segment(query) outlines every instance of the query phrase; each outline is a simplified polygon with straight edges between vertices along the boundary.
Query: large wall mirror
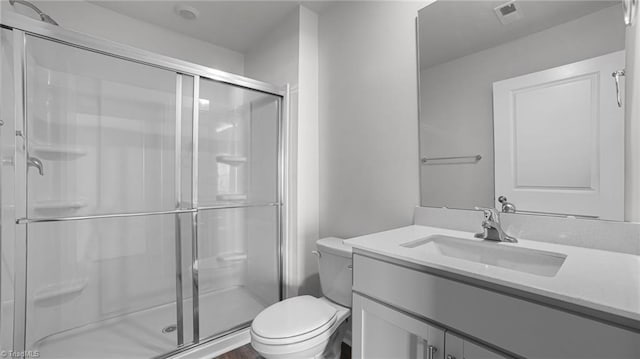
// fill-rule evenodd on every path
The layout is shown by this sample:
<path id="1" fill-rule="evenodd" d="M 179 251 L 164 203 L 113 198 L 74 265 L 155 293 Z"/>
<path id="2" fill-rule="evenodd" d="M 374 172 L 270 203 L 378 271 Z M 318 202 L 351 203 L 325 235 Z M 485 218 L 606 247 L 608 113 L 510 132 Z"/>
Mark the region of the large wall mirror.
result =
<path id="1" fill-rule="evenodd" d="M 421 206 L 461 208 L 490 207 L 512 211 L 514 205 L 517 213 L 559 215 L 616 220 L 624 220 L 624 107 L 625 29 L 622 3 L 617 1 L 455 1 L 439 0 L 419 10 L 418 23 L 419 55 Z"/>

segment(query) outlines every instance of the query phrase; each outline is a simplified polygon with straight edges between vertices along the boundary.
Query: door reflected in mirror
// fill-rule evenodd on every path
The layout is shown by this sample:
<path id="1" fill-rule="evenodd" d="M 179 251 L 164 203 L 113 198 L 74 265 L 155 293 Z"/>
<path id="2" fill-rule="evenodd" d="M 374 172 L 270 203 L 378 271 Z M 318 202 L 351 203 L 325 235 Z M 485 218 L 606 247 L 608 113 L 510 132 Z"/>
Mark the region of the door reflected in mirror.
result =
<path id="1" fill-rule="evenodd" d="M 613 220 L 624 220 L 624 99 L 625 31 L 622 4 L 618 1 L 457 1 L 439 0 L 420 10 L 418 18 L 419 44 L 421 206 L 472 209 L 476 207 L 495 207 L 506 212 L 572 216 Z"/>

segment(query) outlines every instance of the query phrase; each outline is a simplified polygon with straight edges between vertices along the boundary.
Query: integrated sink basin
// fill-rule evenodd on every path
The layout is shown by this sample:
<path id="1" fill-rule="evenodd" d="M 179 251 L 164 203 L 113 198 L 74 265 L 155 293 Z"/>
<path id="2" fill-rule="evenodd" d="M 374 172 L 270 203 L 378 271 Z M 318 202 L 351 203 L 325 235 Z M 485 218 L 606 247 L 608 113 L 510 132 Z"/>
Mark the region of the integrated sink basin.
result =
<path id="1" fill-rule="evenodd" d="M 401 244 L 400 246 L 430 253 L 435 253 L 445 256 L 488 265 L 541 276 L 552 277 L 556 275 L 564 262 L 567 256 L 564 254 L 520 247 L 516 244 L 494 242 L 485 240 L 481 241 L 465 239 L 442 235 L 432 235 L 424 238 Z"/>

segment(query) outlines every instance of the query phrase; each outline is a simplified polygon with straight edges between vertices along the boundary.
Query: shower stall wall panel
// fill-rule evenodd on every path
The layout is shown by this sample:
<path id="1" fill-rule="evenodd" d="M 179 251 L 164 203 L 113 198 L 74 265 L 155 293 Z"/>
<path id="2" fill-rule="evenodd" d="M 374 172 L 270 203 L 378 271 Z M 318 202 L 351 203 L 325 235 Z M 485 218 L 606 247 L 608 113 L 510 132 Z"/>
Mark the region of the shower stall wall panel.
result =
<path id="1" fill-rule="evenodd" d="M 135 212 L 163 211 L 175 209 L 176 103 L 176 73 L 111 57 L 33 37 L 27 37 L 27 132 L 30 156 L 43 162 L 42 175 L 35 167 L 28 167 L 28 216 L 33 217 L 56 217 Z"/>
<path id="2" fill-rule="evenodd" d="M 150 326 L 145 317 L 135 316 L 140 312 L 168 305 L 175 302 L 175 231 L 173 214 L 143 217 L 118 218 L 30 224 L 28 249 L 29 253 L 28 271 L 27 342 L 28 347 L 41 350 L 46 355 L 50 346 L 60 346 L 60 341 L 74 341 L 78 337 L 86 337 L 86 331 L 98 331 L 104 335 L 120 336 L 157 337 L 153 344 L 155 351 L 159 353 L 169 351 L 176 346 L 176 332 L 163 334 L 161 329 L 175 323 L 175 305 L 168 306 L 163 312 L 164 319 L 156 327 Z M 126 241 L 141 241 L 144 249 L 128 246 Z M 110 318 L 116 318 L 119 325 L 110 325 Z M 133 229 L 142 228 L 145 233 Z M 188 221 L 187 213 L 182 220 Z"/>
<path id="3" fill-rule="evenodd" d="M 149 65 L 7 29 L 2 29 L 2 77 L 0 117 L 5 123 L 0 129 L 2 224 L 0 302 L 0 349 L 39 350 L 42 358 L 142 358 L 162 355 L 245 326 L 265 307 L 281 299 L 281 209 L 280 204 L 282 96 Z M 198 320 L 199 337 L 194 337 L 194 319 Z"/>
<path id="4" fill-rule="evenodd" d="M 278 97 L 273 95 L 202 79 L 200 85 L 199 105 L 200 103 L 199 120 L 198 206 L 204 208 L 228 204 L 249 203 L 275 203 L 277 194 L 278 122 Z M 262 107 L 271 109 L 270 113 L 254 114 L 254 107 Z M 259 192 L 249 186 L 254 182 L 262 182 L 262 191 Z M 272 137 L 261 142 L 254 142 L 255 138 Z M 257 165 L 263 159 L 264 163 Z"/>
<path id="5" fill-rule="evenodd" d="M 207 238 L 199 241 L 199 252 L 201 260 L 199 264 L 200 288 L 200 336 L 204 338 L 229 329 L 240 324 L 248 324 L 262 310 L 279 299 L 267 295 L 273 292 L 277 292 L 278 286 L 262 288 L 248 285 L 253 279 L 248 271 L 249 261 L 257 257 L 270 259 L 277 258 L 277 252 L 272 250 L 252 254 L 249 250 L 255 248 L 255 243 L 276 242 L 276 207 L 252 207 L 214 210 L 204 210 L 199 213 L 199 238 Z M 261 275 L 265 277 L 268 283 L 277 284 L 277 266 L 269 268 L 263 267 L 264 271 Z M 241 228 L 243 236 L 231 232 L 229 228 Z M 209 300 L 216 296 L 218 300 Z M 224 303 L 223 309 L 220 307 Z"/>
<path id="6" fill-rule="evenodd" d="M 259 201 L 273 201 L 275 196 L 274 190 L 278 183 L 277 173 L 273 170 L 278 168 L 277 158 L 278 132 L 277 120 L 273 115 L 279 113 L 279 102 L 272 97 L 265 97 L 251 103 L 251 124 L 249 157 L 251 158 L 248 169 L 251 173 L 260 175 L 251 176 L 248 186 L 248 196 Z M 271 217 L 271 212 L 255 212 L 252 224 L 247 230 L 247 235 L 250 240 L 247 243 L 247 286 L 263 303 L 272 303 L 277 302 L 279 298 L 277 269 L 279 265 L 278 260 L 278 240 L 265 238 L 267 233 L 274 233 L 279 229 L 270 227 L 279 222 Z"/>

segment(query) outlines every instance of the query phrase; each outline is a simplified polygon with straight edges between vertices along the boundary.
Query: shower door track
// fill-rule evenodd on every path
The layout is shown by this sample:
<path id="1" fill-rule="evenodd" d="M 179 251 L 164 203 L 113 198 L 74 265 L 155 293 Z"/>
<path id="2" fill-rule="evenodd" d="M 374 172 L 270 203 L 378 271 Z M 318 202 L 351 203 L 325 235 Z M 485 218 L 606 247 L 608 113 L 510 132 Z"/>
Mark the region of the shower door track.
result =
<path id="1" fill-rule="evenodd" d="M 193 77 L 193 113 L 192 196 L 192 207 L 165 211 L 103 214 L 67 217 L 28 218 L 26 209 L 26 165 L 22 164 L 25 154 L 16 151 L 16 174 L 20 177 L 24 176 L 22 183 L 16 183 L 16 192 L 25 202 L 16 201 L 16 213 L 19 217 L 16 221 L 16 253 L 18 259 L 15 271 L 16 288 L 14 296 L 13 352 L 26 350 L 26 308 L 27 224 L 35 223 L 162 215 L 191 214 L 192 239 L 193 341 L 185 344 L 183 340 L 182 305 L 182 267 L 176 267 L 176 300 L 178 319 L 177 347 L 170 352 L 159 354 L 157 358 L 165 358 L 224 337 L 229 334 L 245 329 L 250 323 L 241 324 L 221 333 L 199 339 L 198 279 L 197 224 L 199 211 L 239 208 L 276 206 L 277 274 L 280 299 L 286 298 L 289 268 L 286 259 L 288 255 L 288 195 L 287 186 L 289 174 L 288 169 L 288 153 L 289 85 L 278 86 L 139 49 L 65 29 L 11 13 L 4 12 L 0 20 L 0 27 L 14 31 L 14 57 L 19 61 L 14 67 L 16 86 L 16 121 L 21 122 L 25 132 L 23 139 L 27 149 L 26 120 L 26 50 L 25 43 L 27 35 L 40 38 L 96 53 L 166 70 L 176 73 L 176 98 L 181 97 L 178 92 L 182 87 L 182 75 Z M 197 203 L 198 152 L 199 78 L 206 79 L 268 94 L 278 96 L 277 109 L 278 123 L 277 142 L 276 202 L 265 202 L 226 204 L 199 207 Z M 177 127 L 176 149 L 177 183 L 176 194 L 180 200 L 180 167 L 181 135 Z M 176 126 L 180 128 L 181 114 L 176 105 Z M 176 265 L 181 264 L 181 252 L 176 250 Z M 176 236 L 177 243 L 182 237 Z"/>

